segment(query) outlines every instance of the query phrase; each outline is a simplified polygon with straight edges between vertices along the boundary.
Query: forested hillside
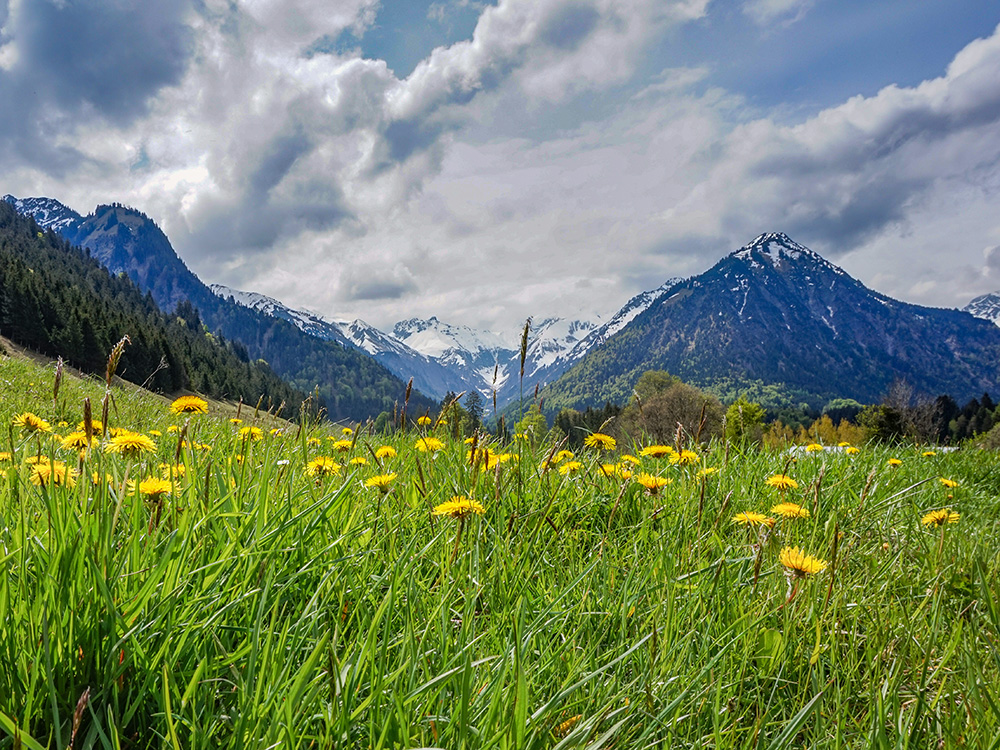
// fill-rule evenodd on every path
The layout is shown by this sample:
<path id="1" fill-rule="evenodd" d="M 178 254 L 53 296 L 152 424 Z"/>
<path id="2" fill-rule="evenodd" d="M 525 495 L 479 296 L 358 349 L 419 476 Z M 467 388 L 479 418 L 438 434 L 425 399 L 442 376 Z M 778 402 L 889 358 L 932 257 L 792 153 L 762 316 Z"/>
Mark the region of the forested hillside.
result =
<path id="1" fill-rule="evenodd" d="M 111 348 L 126 334 L 129 338 L 117 371 L 126 380 L 168 393 L 191 389 L 212 397 L 256 403 L 261 396 L 274 407 L 285 401 L 287 414 L 295 412 L 304 395 L 284 382 L 264 363 L 250 361 L 245 346 L 206 333 L 190 305 L 186 313 L 169 317 L 160 311 L 150 294 L 143 294 L 124 273 L 113 277 L 100 263 L 53 232 L 42 232 L 33 220 L 19 215 L 10 205 L 0 202 L 0 333 L 18 343 L 49 356 L 62 356 L 69 364 L 87 372 L 103 373 Z"/>

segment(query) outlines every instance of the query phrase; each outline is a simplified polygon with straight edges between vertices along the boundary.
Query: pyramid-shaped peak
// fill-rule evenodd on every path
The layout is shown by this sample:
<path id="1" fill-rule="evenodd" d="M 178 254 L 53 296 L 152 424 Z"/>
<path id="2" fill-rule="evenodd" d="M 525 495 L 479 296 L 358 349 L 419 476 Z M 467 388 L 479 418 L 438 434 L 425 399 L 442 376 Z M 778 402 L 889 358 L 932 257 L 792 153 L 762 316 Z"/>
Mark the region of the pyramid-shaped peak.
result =
<path id="1" fill-rule="evenodd" d="M 731 254 L 733 257 L 753 262 L 766 261 L 773 265 L 778 265 L 785 261 L 800 262 L 804 260 L 836 268 L 817 253 L 798 243 L 782 232 L 768 232 L 760 235 L 746 245 Z"/>

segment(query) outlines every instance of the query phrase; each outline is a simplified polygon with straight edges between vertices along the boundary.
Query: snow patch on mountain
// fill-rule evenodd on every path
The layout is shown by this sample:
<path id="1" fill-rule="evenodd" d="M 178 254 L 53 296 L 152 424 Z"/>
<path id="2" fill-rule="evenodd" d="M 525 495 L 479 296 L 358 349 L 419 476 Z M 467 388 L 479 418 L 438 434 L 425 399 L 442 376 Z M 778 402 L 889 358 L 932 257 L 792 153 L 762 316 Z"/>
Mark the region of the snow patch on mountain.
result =
<path id="1" fill-rule="evenodd" d="M 2 200 L 12 205 L 19 214 L 31 216 L 41 228 L 61 232 L 65 229 L 83 220 L 79 214 L 58 201 L 47 197 L 31 197 L 20 199 L 9 194 L 3 196 Z"/>
<path id="2" fill-rule="evenodd" d="M 976 317 L 988 320 L 1000 326 L 1000 291 L 998 291 L 976 297 L 969 302 L 962 310 L 968 312 Z"/>

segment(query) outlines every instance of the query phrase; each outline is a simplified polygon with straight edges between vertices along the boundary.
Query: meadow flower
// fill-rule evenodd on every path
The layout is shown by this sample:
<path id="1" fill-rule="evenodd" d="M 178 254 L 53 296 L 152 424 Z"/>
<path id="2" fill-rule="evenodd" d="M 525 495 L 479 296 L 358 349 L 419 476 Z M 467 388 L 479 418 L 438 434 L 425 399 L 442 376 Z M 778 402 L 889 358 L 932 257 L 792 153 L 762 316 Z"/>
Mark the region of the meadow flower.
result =
<path id="1" fill-rule="evenodd" d="M 789 503 L 780 503 L 772 507 L 770 511 L 772 513 L 786 519 L 805 518 L 810 518 L 810 511 L 794 503 Z"/>
<path id="2" fill-rule="evenodd" d="M 242 424 L 243 420 L 241 418 L 235 417 L 234 418 L 230 418 L 229 421 L 231 424 L 236 425 Z"/>
<path id="3" fill-rule="evenodd" d="M 13 459 L 10 452 L 0 452 L 0 462 L 9 462 Z"/>
<path id="4" fill-rule="evenodd" d="M 616 439 L 610 436 L 602 433 L 593 433 L 585 438 L 584 443 L 586 446 L 596 448 L 603 450 L 614 450 L 616 446 Z"/>
<path id="5" fill-rule="evenodd" d="M 796 578 L 803 578 L 820 572 L 828 567 L 828 563 L 821 559 L 804 553 L 797 547 L 785 547 L 780 551 L 779 562 L 785 569 L 787 575 Z"/>
<path id="6" fill-rule="evenodd" d="M 165 479 L 177 479 L 181 478 L 185 475 L 186 469 L 185 464 L 173 464 L 161 463 L 158 468 Z"/>
<path id="7" fill-rule="evenodd" d="M 696 476 L 699 478 L 704 479 L 719 472 L 717 467 L 704 467 L 697 472 Z"/>
<path id="8" fill-rule="evenodd" d="M 343 439 L 333 440 L 331 447 L 332 450 L 340 452 L 346 452 L 350 450 L 352 446 L 352 440 Z"/>
<path id="9" fill-rule="evenodd" d="M 103 424 L 101 420 L 93 419 L 91 422 L 92 430 L 92 434 L 99 435 L 103 433 Z M 86 431 L 86 421 L 80 421 L 77 426 L 77 431 Z"/>
<path id="10" fill-rule="evenodd" d="M 464 496 L 453 496 L 451 499 L 438 505 L 433 509 L 432 514 L 439 516 L 447 516 L 457 519 L 463 519 L 472 514 L 483 515 L 486 509 L 479 503 Z"/>
<path id="11" fill-rule="evenodd" d="M 309 437 L 306 441 L 307 446 L 313 446 L 313 447 L 321 445 L 321 440 L 316 437 Z"/>
<path id="12" fill-rule="evenodd" d="M 957 487 L 959 483 L 956 481 L 943 477 L 939 477 L 938 480 L 940 484 L 944 487 L 949 489 Z"/>
<path id="13" fill-rule="evenodd" d="M 844 447 L 844 452 L 848 455 L 854 455 L 859 453 L 860 449 L 856 447 L 848 445 Z"/>
<path id="14" fill-rule="evenodd" d="M 419 417 L 417 421 L 418 426 L 428 426 L 432 424 L 433 420 L 428 416 L 424 415 Z"/>
<path id="15" fill-rule="evenodd" d="M 672 464 L 689 465 L 698 463 L 699 457 L 697 453 L 690 450 L 685 449 L 678 453 L 674 453 L 669 456 L 669 459 Z"/>
<path id="16" fill-rule="evenodd" d="M 809 443 L 805 448 L 805 452 L 820 452 L 824 450 L 824 445 L 817 443 Z"/>
<path id="17" fill-rule="evenodd" d="M 311 477 L 322 477 L 339 475 L 342 466 L 329 457 L 322 456 L 308 462 L 306 468 L 307 475 Z"/>
<path id="18" fill-rule="evenodd" d="M 650 495 L 657 495 L 661 488 L 671 483 L 672 479 L 651 475 L 647 473 L 641 473 L 634 477 L 635 481 L 646 489 Z"/>
<path id="19" fill-rule="evenodd" d="M 341 430 L 341 434 L 347 436 L 352 436 L 354 432 L 353 428 L 344 426 Z"/>
<path id="20" fill-rule="evenodd" d="M 574 458 L 574 452 L 564 449 L 557 452 L 552 458 L 552 462 L 557 464 L 562 462 L 563 460 L 572 459 Z"/>
<path id="21" fill-rule="evenodd" d="M 946 524 L 954 523 L 958 522 L 960 518 L 960 514 L 951 510 L 946 508 L 932 511 L 924 515 L 921 520 L 922 525 L 927 526 L 942 526 Z"/>
<path id="22" fill-rule="evenodd" d="M 167 432 L 170 433 L 177 433 L 181 432 L 181 428 L 179 426 L 175 425 L 171 425 L 167 427 Z"/>
<path id="23" fill-rule="evenodd" d="M 156 443 L 146 435 L 129 431 L 124 431 L 111 438 L 104 450 L 109 453 L 119 454 L 131 459 L 138 458 L 143 452 L 152 452 L 156 450 Z"/>
<path id="24" fill-rule="evenodd" d="M 852 446 L 850 445 L 852 444 L 846 441 L 842 441 L 838 443 L 838 447 L 844 448 Z"/>
<path id="25" fill-rule="evenodd" d="M 634 465 L 638 465 L 641 463 L 640 459 L 630 454 L 623 454 L 621 457 L 621 461 L 630 463 Z"/>
<path id="26" fill-rule="evenodd" d="M 362 456 L 357 456 L 349 460 L 349 464 L 354 465 L 367 465 L 368 462 L 366 457 Z"/>
<path id="27" fill-rule="evenodd" d="M 565 476 L 579 471 L 584 465 L 578 461 L 569 461 L 559 466 L 559 473 Z"/>
<path id="28" fill-rule="evenodd" d="M 208 405 L 207 401 L 197 396 L 188 395 L 179 397 L 172 402 L 169 408 L 172 414 L 204 414 L 208 412 Z"/>
<path id="29" fill-rule="evenodd" d="M 47 433 L 51 432 L 51 427 L 50 423 L 31 412 L 24 412 L 15 416 L 12 421 L 13 426 L 20 427 L 23 432 L 34 434 Z"/>
<path id="30" fill-rule="evenodd" d="M 30 481 L 37 486 L 64 486 L 72 488 L 75 484 L 76 472 L 59 461 L 35 462 L 31 467 Z"/>
<path id="31" fill-rule="evenodd" d="M 149 430 L 148 433 L 151 437 L 160 437 L 162 436 L 162 432 L 158 430 Z"/>
<path id="32" fill-rule="evenodd" d="M 579 722 L 582 717 L 582 714 L 578 714 L 567 719 L 559 724 L 554 728 L 553 733 L 558 739 L 569 734 L 573 727 Z"/>
<path id="33" fill-rule="evenodd" d="M 765 483 L 769 486 L 774 487 L 784 492 L 790 489 L 795 489 L 798 487 L 798 483 L 790 477 L 782 474 L 778 474 L 767 479 Z"/>
<path id="34" fill-rule="evenodd" d="M 260 427 L 252 426 L 240 428 L 239 435 L 242 440 L 248 440 L 252 442 L 257 442 L 263 438 L 263 432 Z"/>
<path id="35" fill-rule="evenodd" d="M 149 477 L 137 483 L 133 482 L 130 483 L 130 489 L 136 490 L 147 499 L 153 501 L 158 501 L 165 495 L 170 494 L 172 489 L 172 483 L 168 480 L 156 477 Z"/>
<path id="36" fill-rule="evenodd" d="M 667 457 L 677 453 L 672 447 L 664 445 L 653 445 L 644 448 L 640 451 L 640 455 L 644 457 L 658 458 Z"/>
<path id="37" fill-rule="evenodd" d="M 391 484 L 397 477 L 397 473 L 389 473 L 391 474 L 377 475 L 365 480 L 365 486 L 371 488 L 377 488 L 383 493 L 387 493 L 391 488 Z"/>
<path id="38" fill-rule="evenodd" d="M 84 431 L 70 433 L 62 439 L 62 447 L 68 450 L 82 451 L 92 447 L 94 441 L 93 437 L 88 441 Z"/>
<path id="39" fill-rule="evenodd" d="M 896 467 L 902 465 L 902 460 L 895 458 L 891 458 L 887 460 L 887 465 L 891 467 Z"/>
<path id="40" fill-rule="evenodd" d="M 762 513 L 752 511 L 748 511 L 736 514 L 733 518 L 733 522 L 744 526 L 755 527 L 763 527 L 761 526 L 773 527 L 776 520 Z"/>
<path id="41" fill-rule="evenodd" d="M 442 450 L 445 446 L 444 442 L 437 438 L 433 437 L 425 437 L 417 440 L 415 445 L 419 452 L 434 452 Z"/>
<path id="42" fill-rule="evenodd" d="M 387 445 L 382 445 L 374 452 L 377 459 L 389 458 L 393 458 L 397 456 L 397 452 L 394 447 Z"/>

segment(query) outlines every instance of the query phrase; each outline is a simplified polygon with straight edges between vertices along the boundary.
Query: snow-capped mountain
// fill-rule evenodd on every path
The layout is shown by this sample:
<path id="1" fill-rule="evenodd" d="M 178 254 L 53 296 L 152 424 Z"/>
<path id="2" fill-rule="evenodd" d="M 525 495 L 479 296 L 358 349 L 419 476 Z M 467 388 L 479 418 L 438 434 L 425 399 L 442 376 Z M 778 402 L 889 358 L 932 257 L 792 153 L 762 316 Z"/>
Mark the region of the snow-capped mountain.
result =
<path id="1" fill-rule="evenodd" d="M 962 310 L 977 317 L 990 321 L 1000 326 L 1000 291 L 979 296 L 973 299 Z"/>
<path id="2" fill-rule="evenodd" d="M 687 382 L 731 392 L 749 384 L 778 384 L 787 390 L 813 394 L 817 399 L 850 398 L 869 403 L 878 401 L 895 377 L 907 380 L 919 393 L 934 395 L 949 393 L 960 400 L 1000 386 L 994 363 L 1000 358 L 1000 330 L 963 312 L 918 306 L 898 301 L 870 289 L 824 258 L 780 233 L 766 233 L 728 255 L 703 274 L 667 286 L 649 306 L 604 342 L 597 357 L 593 348 L 544 393 L 550 411 L 569 405 L 575 408 L 628 400 L 634 379 L 622 375 L 655 369 L 668 371 Z"/>
<path id="3" fill-rule="evenodd" d="M 40 227 L 61 233 L 66 229 L 82 222 L 83 217 L 79 214 L 58 201 L 45 197 L 31 197 L 20 199 L 9 194 L 3 196 L 2 200 L 12 205 L 20 214 L 32 216 Z"/>

